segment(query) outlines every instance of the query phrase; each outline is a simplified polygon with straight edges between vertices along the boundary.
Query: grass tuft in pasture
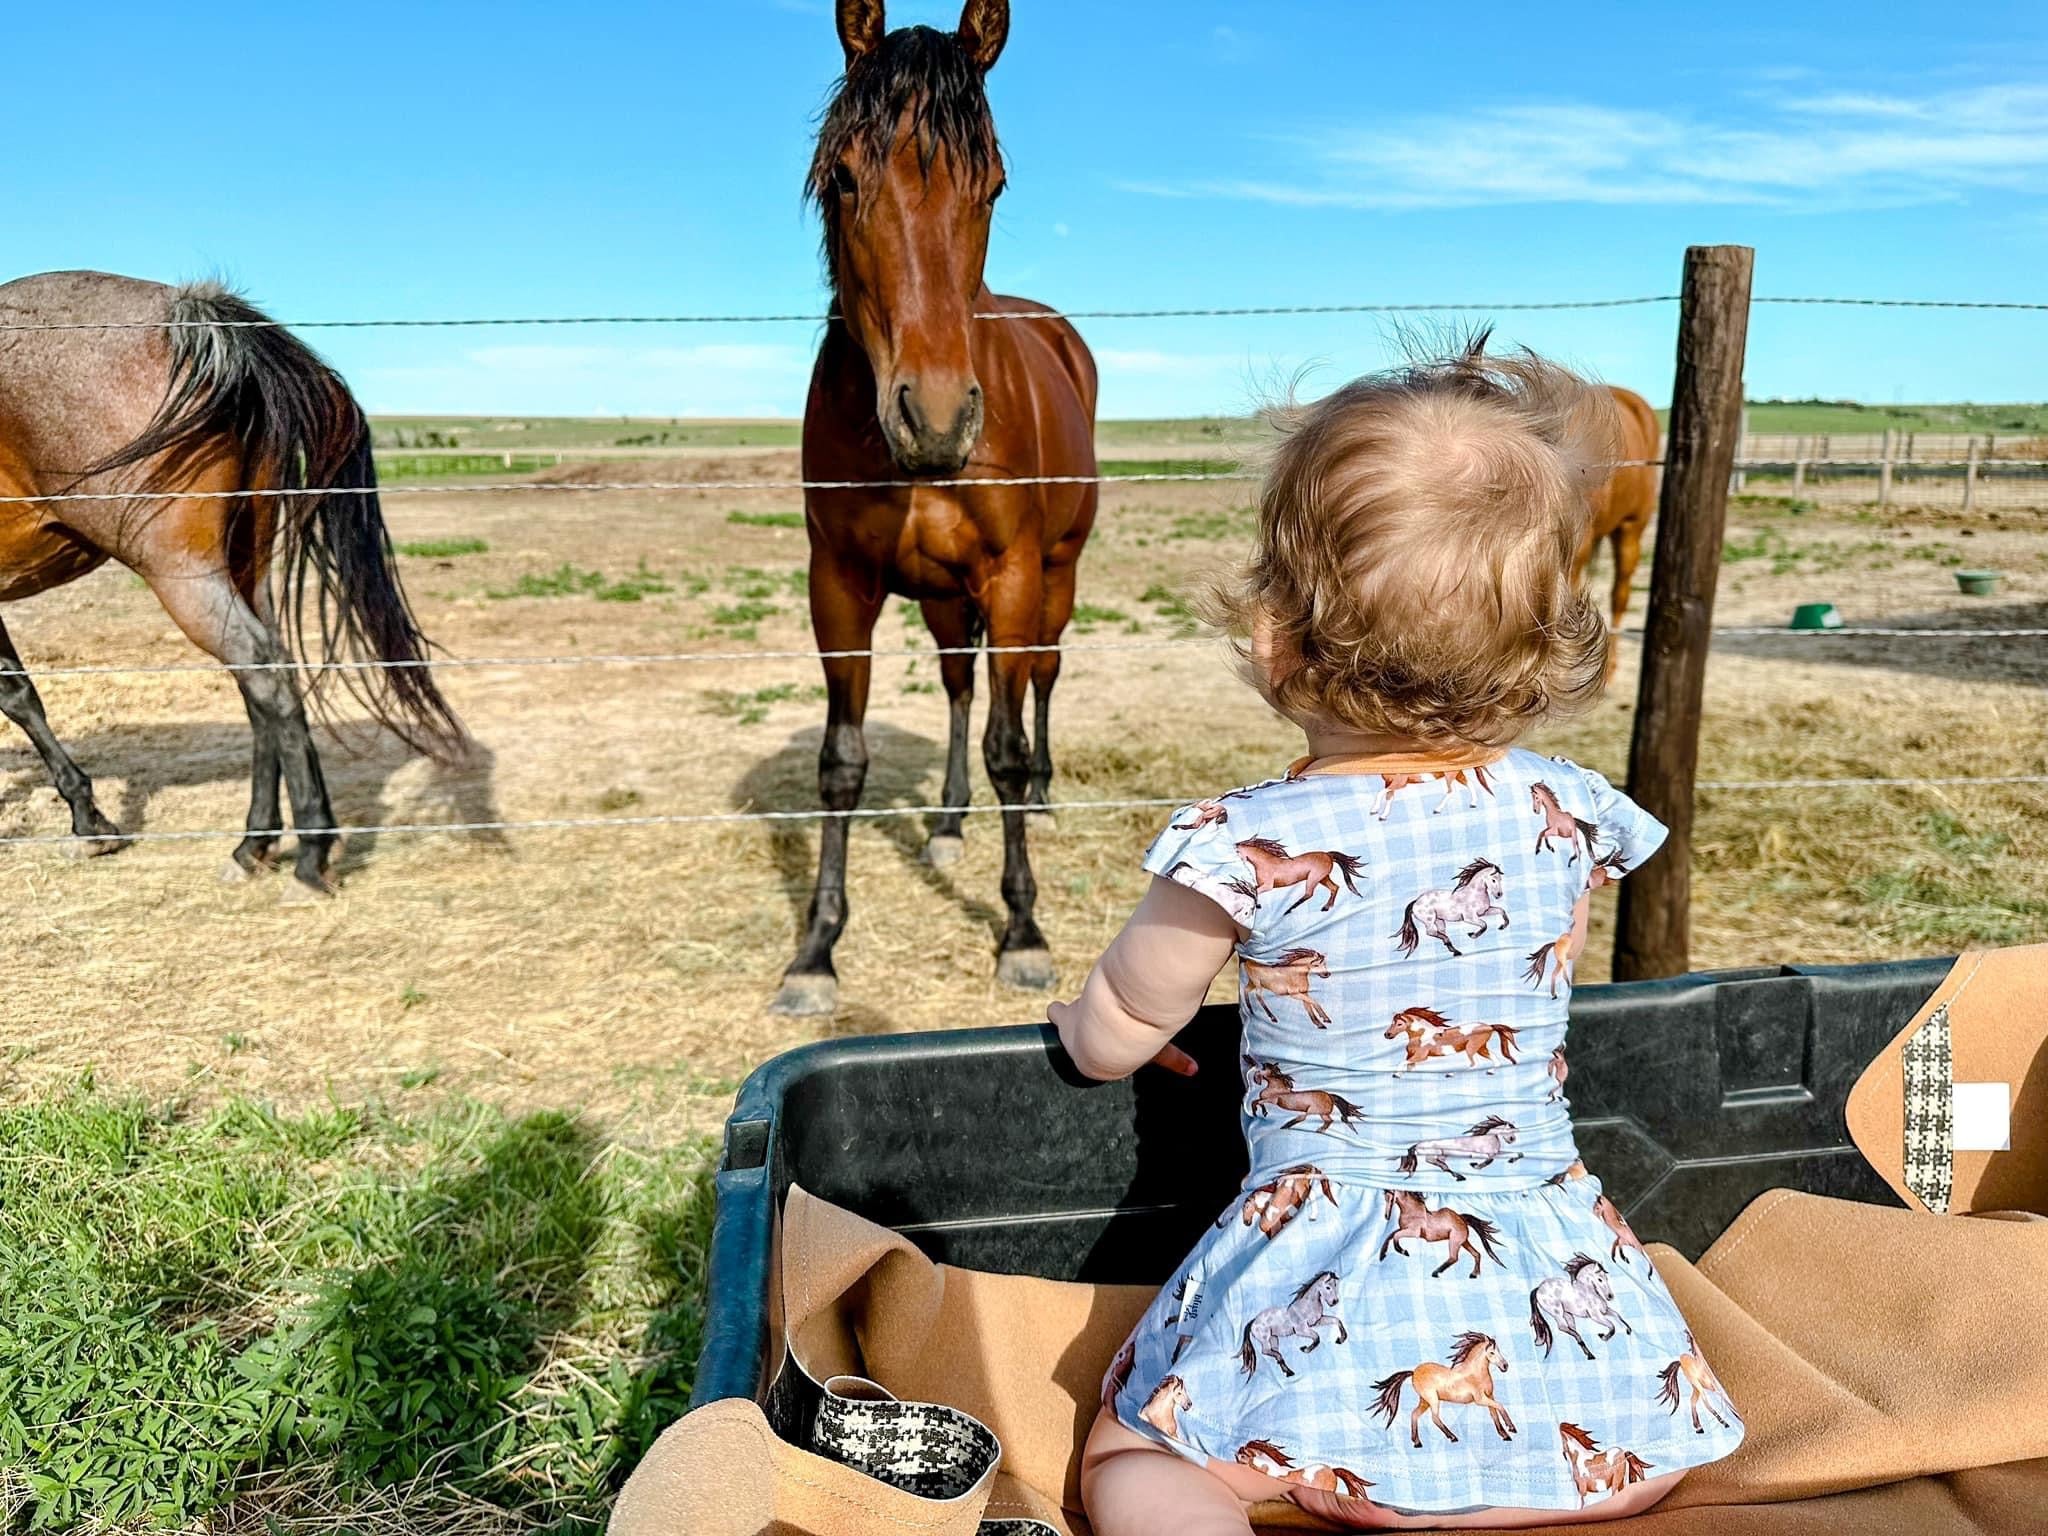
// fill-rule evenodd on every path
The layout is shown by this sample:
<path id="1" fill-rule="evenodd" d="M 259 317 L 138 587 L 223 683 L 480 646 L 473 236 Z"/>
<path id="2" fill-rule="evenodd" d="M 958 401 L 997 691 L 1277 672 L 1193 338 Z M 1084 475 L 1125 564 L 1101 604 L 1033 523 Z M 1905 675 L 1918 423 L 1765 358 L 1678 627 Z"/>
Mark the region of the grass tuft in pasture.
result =
<path id="1" fill-rule="evenodd" d="M 649 568 L 643 558 L 626 576 L 614 579 L 594 570 L 583 569 L 566 562 L 550 572 L 524 574 L 509 588 L 487 589 L 486 596 L 495 600 L 522 598 L 549 598 L 587 595 L 599 601 L 627 603 L 638 602 L 647 596 L 668 593 L 674 589 L 665 579 Z"/>
<path id="2" fill-rule="evenodd" d="M 485 539 L 471 537 L 452 537 L 403 543 L 397 546 L 398 553 L 407 557 L 433 559 L 450 558 L 487 553 L 489 546 Z"/>
<path id="3" fill-rule="evenodd" d="M 661 1428 L 683 1410 L 698 1342 L 710 1208 L 707 1147 L 648 1153 L 605 1141 L 575 1117 L 550 1111 L 519 1116 L 461 1101 L 424 1116 L 336 1106 L 285 1116 L 241 1098 L 198 1118 L 80 1088 L 0 1112 L 0 1494 L 17 1530 L 295 1528 L 306 1519 L 357 1530 L 597 1529 L 616 1486 Z"/>

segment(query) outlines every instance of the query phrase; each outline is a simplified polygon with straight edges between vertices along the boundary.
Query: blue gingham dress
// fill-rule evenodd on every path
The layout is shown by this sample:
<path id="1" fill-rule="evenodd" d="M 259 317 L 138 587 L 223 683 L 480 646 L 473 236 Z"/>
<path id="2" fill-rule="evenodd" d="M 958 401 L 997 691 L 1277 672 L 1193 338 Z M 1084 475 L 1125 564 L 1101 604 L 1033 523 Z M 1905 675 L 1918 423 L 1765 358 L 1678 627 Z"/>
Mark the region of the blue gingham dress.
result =
<path id="1" fill-rule="evenodd" d="M 1149 850 L 1144 867 L 1215 899 L 1250 935 L 1240 943 L 1242 1127 L 1251 1155 L 1246 1184 L 1142 1317 L 1103 1383 L 1121 1422 L 1193 1459 L 1243 1464 L 1296 1483 L 1432 1514 L 1479 1506 L 1578 1509 L 1631 1482 L 1719 1459 L 1741 1442 L 1744 1424 L 1702 1357 L 1674 1299 L 1573 1144 L 1564 1058 L 1574 905 L 1596 880 L 1617 878 L 1659 848 L 1666 829 L 1595 772 L 1520 749 L 1456 772 L 1312 774 L 1270 781 L 1183 808 Z"/>

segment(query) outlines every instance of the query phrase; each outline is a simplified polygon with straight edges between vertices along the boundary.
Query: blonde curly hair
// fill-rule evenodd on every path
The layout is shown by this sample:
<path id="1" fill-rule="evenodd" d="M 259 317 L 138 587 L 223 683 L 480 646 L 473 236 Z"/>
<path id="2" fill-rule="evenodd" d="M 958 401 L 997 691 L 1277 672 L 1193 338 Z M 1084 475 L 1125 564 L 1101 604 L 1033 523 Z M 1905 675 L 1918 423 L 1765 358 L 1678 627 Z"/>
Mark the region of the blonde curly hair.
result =
<path id="1" fill-rule="evenodd" d="M 1483 332 L 1460 352 L 1356 380 L 1292 416 L 1260 492 L 1255 552 L 1240 572 L 1211 590 L 1207 607 L 1251 663 L 1259 690 L 1286 716 L 1437 745 L 1504 746 L 1541 721 L 1589 706 L 1603 691 L 1608 632 L 1598 608 L 1573 584 L 1572 565 L 1590 517 L 1589 497 L 1608 476 L 1620 443 L 1620 419 L 1612 395 L 1526 350 L 1489 357 Z"/>

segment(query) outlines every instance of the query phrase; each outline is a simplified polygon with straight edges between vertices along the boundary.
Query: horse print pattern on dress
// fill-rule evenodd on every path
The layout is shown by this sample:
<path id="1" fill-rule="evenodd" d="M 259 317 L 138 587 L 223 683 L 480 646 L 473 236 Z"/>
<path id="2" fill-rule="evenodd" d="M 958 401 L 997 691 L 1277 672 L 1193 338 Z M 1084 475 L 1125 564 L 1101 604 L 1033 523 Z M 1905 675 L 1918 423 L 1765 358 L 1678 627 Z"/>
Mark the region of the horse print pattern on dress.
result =
<path id="1" fill-rule="evenodd" d="M 1477 939 L 1488 931 L 1487 918 L 1498 915 L 1502 931 L 1509 927 L 1509 916 L 1504 904 L 1504 877 L 1501 868 L 1487 859 L 1476 859 L 1458 871 L 1450 888 L 1427 890 L 1412 901 L 1404 911 L 1397 937 L 1402 955 L 1414 955 L 1424 935 L 1440 941 L 1453 957 L 1463 954 L 1451 940 L 1450 928 L 1468 926 L 1467 939 Z"/>
<path id="2" fill-rule="evenodd" d="M 1258 1357 L 1262 1354 L 1276 1362 L 1284 1375 L 1291 1378 L 1296 1374 L 1278 1348 L 1280 1341 L 1297 1336 L 1309 1339 L 1302 1352 L 1312 1353 L 1324 1342 L 1320 1330 L 1326 1325 L 1335 1325 L 1337 1344 L 1348 1341 L 1348 1329 L 1336 1310 L 1340 1303 L 1338 1277 L 1333 1271 L 1322 1271 L 1301 1285 L 1289 1302 L 1259 1311 L 1245 1326 L 1240 1349 L 1240 1365 L 1247 1378 L 1255 1374 Z"/>
<path id="3" fill-rule="evenodd" d="M 1475 1233 L 1496 1265 L 1503 1261 L 1497 1245 L 1501 1228 L 1481 1215 L 1464 1215 L 1446 1205 L 1430 1211 L 1421 1193 L 1387 1188 L 1383 1193 L 1388 1218 L 1398 1217 L 1398 1222 L 1382 1243 L 1378 1258 L 1383 1261 L 1390 1250 L 1407 1258 L 1407 1251 L 1400 1246 L 1402 1239 L 1413 1238 L 1426 1242 L 1444 1242 L 1448 1257 L 1430 1274 L 1434 1279 L 1456 1264 L 1462 1254 L 1470 1253 L 1473 1263 L 1471 1278 L 1480 1277 L 1482 1255 L 1471 1239 Z"/>
<path id="4" fill-rule="evenodd" d="M 1554 1344 L 1551 1320 L 1577 1343 L 1588 1360 L 1596 1358 L 1577 1326 L 1582 1318 L 1603 1331 L 1598 1335 L 1602 1340 L 1613 1338 L 1617 1325 L 1633 1334 L 1633 1329 L 1616 1308 L 1611 1278 L 1602 1264 L 1580 1252 L 1564 1265 L 1564 1275 L 1548 1277 L 1530 1292 L 1530 1324 L 1536 1340 L 1548 1358 Z"/>
<path id="5" fill-rule="evenodd" d="M 1717 1460 L 1741 1442 L 1745 1428 L 1627 1222 L 1578 1154 L 1564 1091 L 1576 904 L 1656 851 L 1663 830 L 1598 775 L 1558 760 L 1512 750 L 1481 764 L 1399 762 L 1386 771 L 1303 773 L 1200 800 L 1176 813 L 1146 856 L 1145 869 L 1214 900 L 1237 924 L 1246 1178 L 1180 1262 L 1105 1374 L 1102 1392 L 1121 1423 L 1196 1463 L 1254 1468 L 1286 1492 L 1309 1487 L 1431 1513 L 1482 1505 L 1570 1511 L 1641 1476 Z M 1521 934 L 1560 935 L 1530 954 Z M 1607 1451 L 1583 1426 L 1626 1446 Z"/>

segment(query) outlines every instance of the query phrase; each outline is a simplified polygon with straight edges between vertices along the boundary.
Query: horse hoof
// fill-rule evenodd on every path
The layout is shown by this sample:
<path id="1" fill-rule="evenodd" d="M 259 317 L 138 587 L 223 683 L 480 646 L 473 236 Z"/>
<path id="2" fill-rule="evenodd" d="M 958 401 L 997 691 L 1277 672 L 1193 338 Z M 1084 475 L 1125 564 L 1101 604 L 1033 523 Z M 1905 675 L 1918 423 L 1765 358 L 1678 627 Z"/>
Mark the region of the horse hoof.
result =
<path id="1" fill-rule="evenodd" d="M 837 1009 L 837 978 L 828 974 L 787 975 L 769 1009 L 772 1014 L 788 1017 L 809 1017 L 828 1016 Z"/>
<path id="2" fill-rule="evenodd" d="M 964 839 L 956 834 L 935 834 L 929 838 L 924 851 L 925 862 L 932 868 L 945 868 L 958 862 L 964 854 Z"/>
<path id="3" fill-rule="evenodd" d="M 332 881 L 324 875 L 310 878 L 303 874 L 295 873 L 295 877 L 281 887 L 279 903 L 284 906 L 309 906 L 319 904 L 336 895 L 338 889 Z"/>
<path id="4" fill-rule="evenodd" d="M 1049 990 L 1056 984 L 1057 974 L 1050 951 L 1040 948 L 1004 951 L 998 958 L 997 976 L 1002 985 L 1023 990 L 1042 991 Z"/>
<path id="5" fill-rule="evenodd" d="M 108 856 L 123 851 L 129 844 L 118 836 L 106 837 L 77 837 L 64 845 L 64 851 L 69 858 L 83 860 Z"/>
<path id="6" fill-rule="evenodd" d="M 1058 832 L 1058 820 L 1056 814 L 1050 807 L 1035 806 L 1028 809 L 1026 813 L 1027 826 L 1042 833 L 1051 834 Z"/>
<path id="7" fill-rule="evenodd" d="M 229 857 L 221 866 L 217 876 L 218 882 L 224 885 L 234 885 L 248 882 L 254 878 L 254 871 L 245 867 L 233 857 Z"/>

